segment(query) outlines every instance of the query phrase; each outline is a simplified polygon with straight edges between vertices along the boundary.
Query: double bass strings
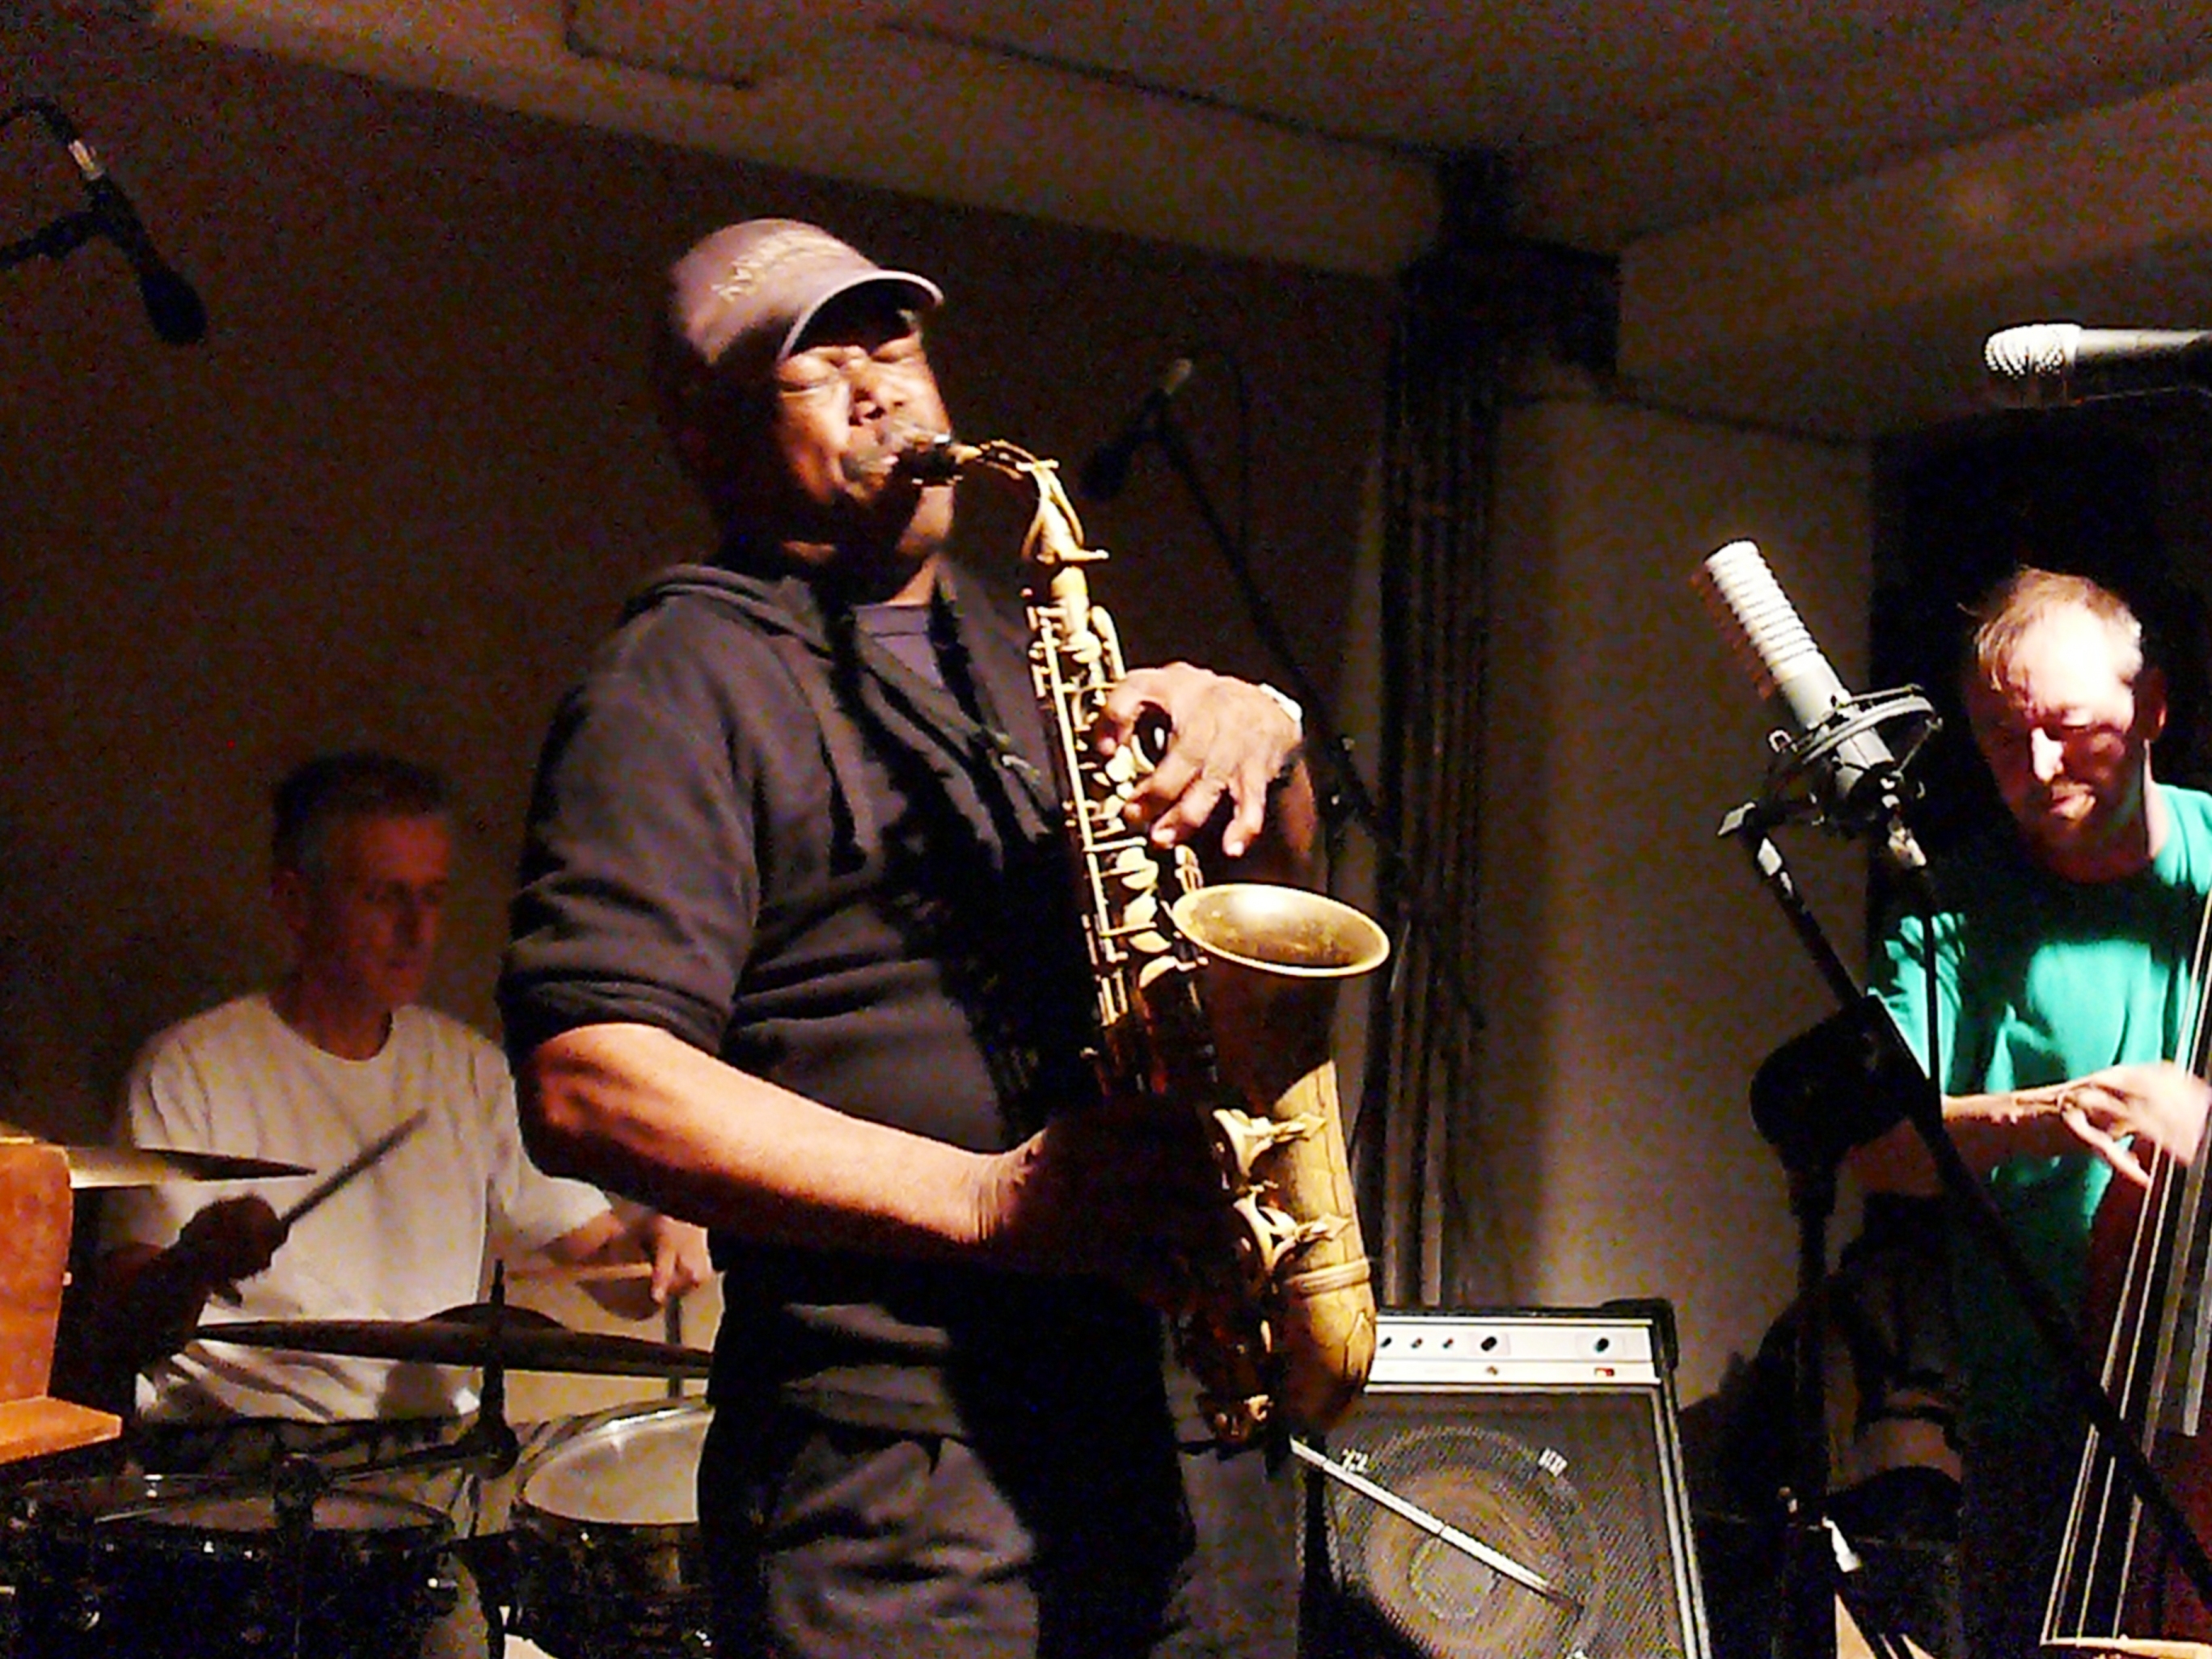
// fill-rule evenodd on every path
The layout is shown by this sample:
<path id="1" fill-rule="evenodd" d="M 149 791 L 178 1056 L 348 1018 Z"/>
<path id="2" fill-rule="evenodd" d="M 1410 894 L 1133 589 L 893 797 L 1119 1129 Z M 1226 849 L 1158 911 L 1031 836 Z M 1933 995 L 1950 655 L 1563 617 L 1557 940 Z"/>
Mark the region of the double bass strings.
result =
<path id="1" fill-rule="evenodd" d="M 2207 1159 L 2203 1141 L 2185 1164 L 2154 1150 L 2145 1158 L 2153 1182 L 2136 1216 L 2106 1349 L 2102 1381 L 2120 1416 L 2150 1452 L 2159 1435 L 2197 1436 L 2201 1429 L 2212 1343 L 2212 1297 L 2207 1297 Z M 2142 1618 L 2138 1578 L 2146 1545 L 2160 1541 L 2145 1532 L 2142 1504 L 2123 1478 L 2116 1459 L 2094 1425 L 2087 1437 L 2068 1527 L 2046 1609 L 2045 1641 L 2121 1634 L 2131 1614 Z M 2212 897 L 2199 914 L 2191 963 L 2191 998 L 2175 1058 L 2201 1079 L 2212 1073 Z"/>

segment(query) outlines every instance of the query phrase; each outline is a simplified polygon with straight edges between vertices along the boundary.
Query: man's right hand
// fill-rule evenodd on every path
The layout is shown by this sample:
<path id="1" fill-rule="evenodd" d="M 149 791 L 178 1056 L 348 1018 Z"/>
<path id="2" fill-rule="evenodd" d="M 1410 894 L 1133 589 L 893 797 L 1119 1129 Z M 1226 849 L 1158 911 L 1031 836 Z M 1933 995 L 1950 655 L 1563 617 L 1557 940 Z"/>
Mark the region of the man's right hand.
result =
<path id="1" fill-rule="evenodd" d="M 218 1292 L 234 1299 L 239 1281 L 266 1270 L 288 1232 L 265 1199 L 251 1195 L 220 1200 L 200 1211 L 187 1222 L 167 1255 L 178 1263 L 179 1273 L 198 1285 L 204 1294 Z"/>
<path id="2" fill-rule="evenodd" d="M 251 1195 L 219 1200 L 193 1215 L 168 1249 L 136 1261 L 112 1259 L 107 1270 L 115 1281 L 111 1291 L 126 1328 L 114 1332 L 137 1364 L 172 1353 L 189 1341 L 211 1294 L 236 1300 L 239 1282 L 266 1269 L 288 1232 L 266 1200 Z"/>
<path id="3" fill-rule="evenodd" d="M 2212 1086 L 2179 1064 L 2161 1061 L 2112 1066 L 2067 1082 L 1996 1093 L 1944 1097 L 1944 1121 L 1953 1142 L 1970 1171 L 1982 1176 L 2012 1158 L 2057 1157 L 2088 1152 L 2109 1164 L 2119 1178 L 2141 1188 L 2150 1182 L 2142 1149 L 2148 1146 L 2186 1163 L 2196 1155 L 2212 1103 Z M 1931 1163 L 1911 1125 L 1900 1124 L 1850 1154 L 1851 1170 L 1868 1190 L 1932 1194 L 1941 1190 Z"/>
<path id="4" fill-rule="evenodd" d="M 2197 1153 L 2212 1097 L 2212 1086 L 2183 1066 L 2168 1061 L 2110 1066 L 2057 1088 L 2051 1108 L 2072 1138 L 2109 1164 L 2120 1176 L 2143 1187 L 2148 1185 L 2149 1174 L 2130 1141 L 2145 1143 L 2186 1164 Z"/>
<path id="5" fill-rule="evenodd" d="M 1222 1247 L 1231 1219 L 1200 1124 L 1188 1109 L 1148 1101 L 1124 1101 L 1066 1113 L 1024 1144 L 988 1161 L 979 1195 L 978 1226 L 988 1259 L 1027 1271 L 1097 1274 L 1118 1282 L 1154 1305 L 1174 1310 L 1188 1287 L 1188 1263 L 1194 1254 Z"/>

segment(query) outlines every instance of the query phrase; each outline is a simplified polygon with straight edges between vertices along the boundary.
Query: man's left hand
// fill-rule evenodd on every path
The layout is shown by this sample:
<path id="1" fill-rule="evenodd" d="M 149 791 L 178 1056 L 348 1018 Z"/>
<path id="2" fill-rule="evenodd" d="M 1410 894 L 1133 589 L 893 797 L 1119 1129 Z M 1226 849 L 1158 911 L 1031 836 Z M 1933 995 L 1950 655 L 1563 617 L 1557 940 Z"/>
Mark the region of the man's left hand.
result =
<path id="1" fill-rule="evenodd" d="M 1203 832 L 1227 801 L 1230 813 L 1220 840 L 1223 854 L 1235 859 L 1249 850 L 1266 824 L 1270 787 L 1289 771 L 1297 757 L 1302 733 L 1289 713 L 1259 687 L 1185 663 L 1130 672 L 1108 694 L 1091 738 L 1101 755 L 1109 755 L 1134 741 L 1148 721 L 1164 725 L 1167 745 L 1150 773 L 1137 781 L 1124 812 L 1127 820 L 1163 846 L 1188 842 Z"/>

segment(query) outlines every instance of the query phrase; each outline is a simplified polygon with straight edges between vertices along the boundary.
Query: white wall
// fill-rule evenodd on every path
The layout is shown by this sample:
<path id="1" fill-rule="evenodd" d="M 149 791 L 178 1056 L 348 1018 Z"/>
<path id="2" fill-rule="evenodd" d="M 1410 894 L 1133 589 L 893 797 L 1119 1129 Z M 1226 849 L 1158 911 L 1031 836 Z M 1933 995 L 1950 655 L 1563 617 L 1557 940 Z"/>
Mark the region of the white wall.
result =
<path id="1" fill-rule="evenodd" d="M 1719 1382 L 1731 1352 L 1748 1352 L 1792 1293 L 1795 1232 L 1780 1166 L 1750 1122 L 1746 1088 L 1759 1059 L 1834 1006 L 1826 988 L 1739 848 L 1716 836 L 1723 812 L 1759 791 L 1770 721 L 1689 580 L 1707 553 L 1736 537 L 1753 538 L 1848 684 L 1862 674 L 1871 560 L 1865 452 L 1748 433 L 1639 409 L 1568 398 L 1522 408 L 1506 422 L 1494 562 L 1489 750 L 1482 827 L 1484 1079 L 1463 1187 L 1486 1194 L 1486 1215 L 1460 1217 L 1476 1279 L 1468 1300 L 1565 1307 L 1631 1295 L 1671 1299 L 1682 1334 L 1681 1395 L 1693 1400 Z M 1838 950 L 1860 961 L 1864 865 L 1855 850 L 1808 830 L 1787 830 L 1778 843 Z"/>

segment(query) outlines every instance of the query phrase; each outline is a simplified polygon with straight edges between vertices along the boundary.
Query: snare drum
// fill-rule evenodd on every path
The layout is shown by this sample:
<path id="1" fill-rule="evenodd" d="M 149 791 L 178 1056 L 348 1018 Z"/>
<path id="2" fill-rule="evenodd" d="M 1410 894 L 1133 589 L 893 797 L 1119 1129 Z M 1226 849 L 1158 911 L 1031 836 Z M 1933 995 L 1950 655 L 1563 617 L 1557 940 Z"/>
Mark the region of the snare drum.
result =
<path id="1" fill-rule="evenodd" d="M 519 1571 L 514 1628 L 556 1659 L 701 1659 L 712 1652 L 708 1586 L 697 1522 L 696 1477 L 712 1407 L 689 1400 L 623 1408 L 587 1420 L 538 1455 L 525 1468 L 512 1517 Z"/>
<path id="2" fill-rule="evenodd" d="M 273 1659 L 382 1659 L 414 1653 L 433 1620 L 453 1606 L 456 1593 L 447 1559 L 450 1523 L 434 1509 L 381 1494 L 332 1490 L 317 1498 L 303 1553 L 280 1532 L 274 1498 L 212 1478 L 141 1475 L 35 1483 L 19 1492 L 9 1520 L 9 1553 L 15 1567 L 21 1652 L 47 1659 L 210 1659 L 218 1655 Z"/>

